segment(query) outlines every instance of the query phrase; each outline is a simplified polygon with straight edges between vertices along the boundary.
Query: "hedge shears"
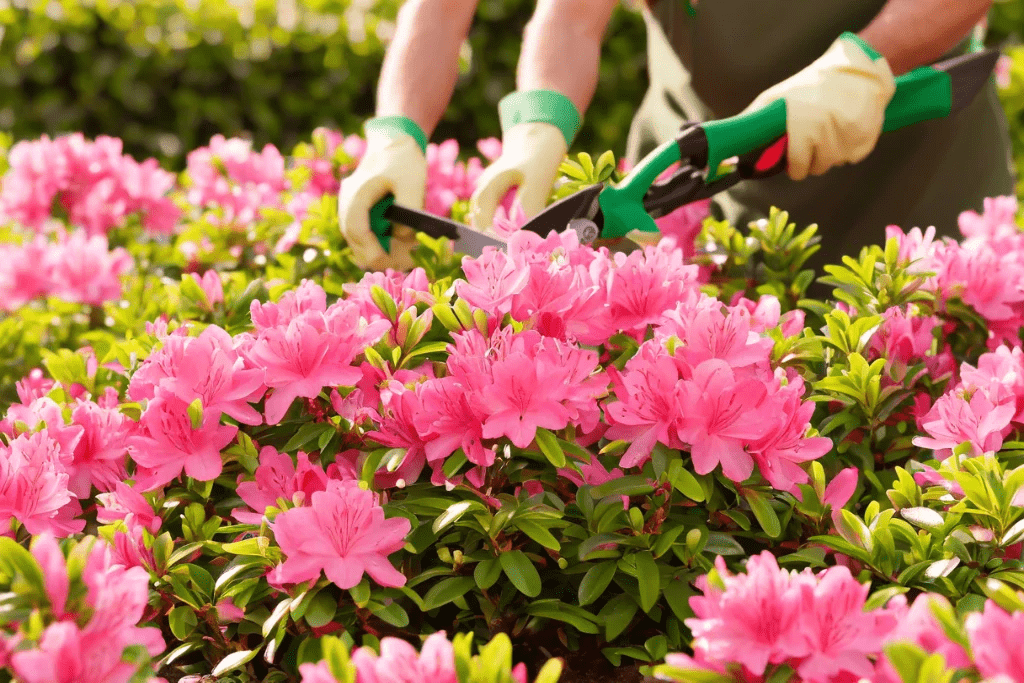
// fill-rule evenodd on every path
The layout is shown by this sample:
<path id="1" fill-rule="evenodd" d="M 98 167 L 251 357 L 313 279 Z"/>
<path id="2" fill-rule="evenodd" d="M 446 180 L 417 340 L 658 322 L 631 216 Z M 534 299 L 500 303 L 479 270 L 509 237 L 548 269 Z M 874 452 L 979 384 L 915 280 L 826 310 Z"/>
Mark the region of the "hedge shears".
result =
<path id="1" fill-rule="evenodd" d="M 771 177 L 786 170 L 786 102 L 780 99 L 762 109 L 715 121 L 685 124 L 673 140 L 667 141 L 648 154 L 616 185 L 602 183 L 591 185 L 551 204 L 520 228 L 545 236 L 552 231 L 576 230 L 581 243 L 626 238 L 631 234 L 659 232 L 654 220 L 692 202 L 709 198 L 743 180 Z M 970 104 L 992 74 L 1000 54 L 998 50 L 987 50 L 953 58 L 908 72 L 896 79 L 896 91 L 886 110 L 883 134 L 927 120 L 946 118 Z M 371 226 L 386 250 L 391 220 L 436 237 L 447 237 L 456 241 L 456 250 L 476 257 L 486 245 L 505 248 L 506 243 L 460 223 L 394 204 L 390 196 L 378 203 L 371 213 Z M 677 161 L 680 166 L 665 180 L 657 179 Z M 736 159 L 733 170 L 722 174 L 723 162 Z"/>

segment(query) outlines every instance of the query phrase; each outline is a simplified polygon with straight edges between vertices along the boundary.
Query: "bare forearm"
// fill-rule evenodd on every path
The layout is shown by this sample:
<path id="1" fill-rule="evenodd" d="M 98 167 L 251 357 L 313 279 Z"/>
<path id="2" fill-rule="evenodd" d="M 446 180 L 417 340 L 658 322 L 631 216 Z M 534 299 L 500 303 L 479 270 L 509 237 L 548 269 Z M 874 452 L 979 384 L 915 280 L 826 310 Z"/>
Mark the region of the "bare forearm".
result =
<path id="1" fill-rule="evenodd" d="M 915 68 L 935 61 L 952 48 L 969 33 L 972 27 L 985 16 L 994 0 L 890 0 L 879 14 L 859 35 L 883 55 L 896 75 L 902 74 Z"/>
<path id="2" fill-rule="evenodd" d="M 385 57 L 378 83 L 376 115 L 381 116 L 399 115 L 408 117 L 417 123 L 429 137 L 440 120 L 451 99 L 458 76 L 458 58 L 461 45 L 468 33 L 479 0 L 409 0 L 400 8 L 394 37 Z"/>
<path id="3" fill-rule="evenodd" d="M 590 104 L 597 86 L 602 38 L 618 0 L 538 0 L 536 9 L 526 28 L 517 73 L 517 89 L 522 90 L 553 90 L 561 93 L 570 99 L 582 115 Z"/>

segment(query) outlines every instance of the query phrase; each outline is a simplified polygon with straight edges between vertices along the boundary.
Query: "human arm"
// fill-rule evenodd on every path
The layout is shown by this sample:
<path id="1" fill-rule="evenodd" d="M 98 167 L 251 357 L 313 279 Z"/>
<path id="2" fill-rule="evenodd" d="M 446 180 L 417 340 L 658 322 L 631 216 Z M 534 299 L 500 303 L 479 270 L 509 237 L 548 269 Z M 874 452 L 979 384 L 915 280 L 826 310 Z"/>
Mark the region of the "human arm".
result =
<path id="1" fill-rule="evenodd" d="M 980 20 L 984 19 L 994 0 L 889 0 L 879 13 L 858 35 L 884 56 L 896 76 L 934 62 L 960 42 Z"/>
<path id="2" fill-rule="evenodd" d="M 468 34 L 479 0 L 408 0 L 399 10 L 394 38 L 386 53 L 378 82 L 376 116 L 404 116 L 413 120 L 429 138 L 451 100 L 457 80 L 459 49 Z"/>
<path id="3" fill-rule="evenodd" d="M 399 10 L 394 38 L 387 51 L 378 82 L 376 116 L 365 123 L 367 148 L 357 168 L 342 182 L 338 197 L 338 212 L 341 231 L 352 252 L 354 262 L 364 269 L 383 270 L 389 268 L 405 270 L 412 266 L 411 252 L 417 244 L 414 231 L 405 226 L 394 224 L 387 252 L 371 231 L 369 217 L 371 208 L 388 193 L 394 195 L 397 204 L 422 209 L 426 184 L 426 166 L 425 149 L 429 138 L 448 105 L 456 84 L 459 49 L 468 32 L 478 0 L 409 0 Z"/>
<path id="4" fill-rule="evenodd" d="M 470 208 L 471 221 L 479 229 L 490 227 L 497 206 L 511 187 L 518 186 L 517 199 L 528 218 L 544 209 L 561 164 L 597 87 L 602 39 L 618 0 L 539 0 L 526 28 L 517 71 L 517 91 L 501 101 L 503 153 L 478 180 Z"/>

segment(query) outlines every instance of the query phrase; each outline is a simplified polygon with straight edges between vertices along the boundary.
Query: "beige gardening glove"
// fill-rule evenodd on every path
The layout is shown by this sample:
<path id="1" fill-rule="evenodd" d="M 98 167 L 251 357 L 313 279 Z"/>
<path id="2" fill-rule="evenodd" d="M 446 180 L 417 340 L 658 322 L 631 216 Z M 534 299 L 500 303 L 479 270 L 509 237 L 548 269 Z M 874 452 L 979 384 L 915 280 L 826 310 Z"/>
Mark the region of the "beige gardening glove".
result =
<path id="1" fill-rule="evenodd" d="M 338 210 L 341 232 L 353 252 L 353 259 L 359 267 L 369 270 L 407 270 L 413 267 L 411 252 L 417 245 L 415 231 L 406 226 L 393 224 L 389 252 L 385 252 L 370 226 L 370 210 L 380 199 L 392 193 L 397 204 L 417 209 L 423 209 L 427 174 L 427 166 L 424 151 L 426 137 L 417 138 L 392 126 L 375 127 L 368 124 L 366 132 L 367 148 L 355 171 L 342 181 L 338 197 Z"/>
<path id="2" fill-rule="evenodd" d="M 886 108 L 895 93 L 894 77 L 886 60 L 854 34 L 845 33 L 831 45 L 824 55 L 803 70 L 759 95 L 744 113 L 764 107 L 779 99 L 786 100 L 788 147 L 788 174 L 794 180 L 801 180 L 810 175 L 820 175 L 838 165 L 861 162 L 874 148 L 883 129 Z"/>
<path id="3" fill-rule="evenodd" d="M 503 135 L 501 156 L 487 167 L 479 178 L 470 202 L 470 216 L 473 227 L 478 230 L 490 228 L 497 208 L 509 190 L 518 186 L 517 198 L 527 218 L 532 218 L 545 208 L 561 164 L 569 148 L 562 132 L 557 126 L 543 122 L 524 122 L 511 127 Z"/>

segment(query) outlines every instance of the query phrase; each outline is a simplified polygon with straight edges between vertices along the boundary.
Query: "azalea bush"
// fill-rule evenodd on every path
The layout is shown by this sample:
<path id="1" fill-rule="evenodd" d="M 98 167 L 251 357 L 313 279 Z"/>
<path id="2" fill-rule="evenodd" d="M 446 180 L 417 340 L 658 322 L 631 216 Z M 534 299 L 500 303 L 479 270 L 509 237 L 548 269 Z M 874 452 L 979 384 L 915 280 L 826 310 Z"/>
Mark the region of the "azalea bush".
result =
<path id="1" fill-rule="evenodd" d="M 635 250 L 623 241 L 581 245 L 575 234 L 521 232 L 522 211 L 506 200 L 495 221 L 509 248 L 469 258 L 422 234 L 411 272 L 365 273 L 355 266 L 337 225 L 336 191 L 366 147 L 357 136 L 320 128 L 288 153 L 220 135 L 189 154 L 181 175 L 125 154 L 118 138 L 71 135 L 10 144 L 0 185 L 0 416 L 0 676 L 17 681 L 328 681 L 565 682 L 598 680 L 899 682 L 1024 679 L 1015 637 L 1024 619 L 1024 350 L 1024 241 L 1015 198 L 999 197 L 960 217 L 961 241 L 936 241 L 932 229 L 890 226 L 887 241 L 816 274 L 803 267 L 820 239 L 815 226 L 795 226 L 783 210 L 747 227 L 713 220 L 704 201 L 658 219 L 661 241 Z M 474 182 L 501 142 L 484 138 L 470 155 L 453 140 L 428 146 L 427 209 L 463 221 Z M 551 200 L 596 182 L 619 180 L 626 168 L 606 153 L 567 158 Z M 831 287 L 828 301 L 807 297 L 816 277 Z"/>

